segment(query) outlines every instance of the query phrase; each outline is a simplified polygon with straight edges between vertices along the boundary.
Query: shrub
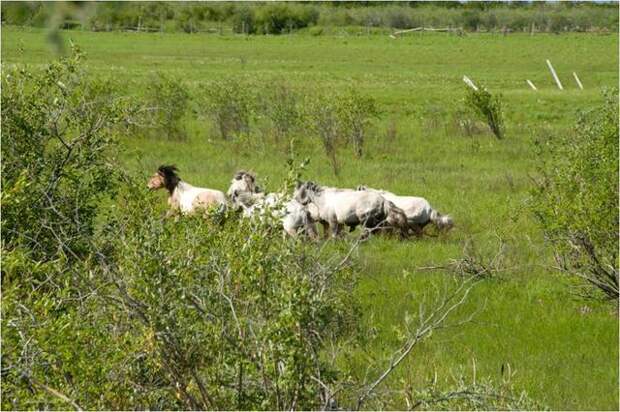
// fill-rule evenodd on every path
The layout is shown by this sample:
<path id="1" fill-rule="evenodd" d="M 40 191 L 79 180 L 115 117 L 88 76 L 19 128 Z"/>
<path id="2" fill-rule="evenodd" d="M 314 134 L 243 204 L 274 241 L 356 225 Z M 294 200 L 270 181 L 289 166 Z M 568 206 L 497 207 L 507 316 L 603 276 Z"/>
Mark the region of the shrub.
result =
<path id="1" fill-rule="evenodd" d="M 288 84 L 283 81 L 275 81 L 267 88 L 263 88 L 260 98 L 260 112 L 270 121 L 271 126 L 276 142 L 280 142 L 282 139 L 286 139 L 289 135 L 298 125 L 301 116 L 298 104 L 299 96 L 292 90 Z"/>
<path id="2" fill-rule="evenodd" d="M 317 96 L 311 97 L 304 103 L 305 113 L 304 112 L 305 120 L 311 132 L 315 134 L 320 140 L 331 165 L 335 175 L 339 174 L 339 164 L 337 155 L 337 151 L 339 143 L 339 125 L 337 97 L 333 94 L 327 93 L 319 93 Z"/>
<path id="3" fill-rule="evenodd" d="M 563 271 L 577 276 L 594 288 L 585 293 L 592 296 L 597 291 L 607 298 L 618 300 L 618 105 L 618 95 L 617 90 L 605 93 L 605 103 L 601 107 L 580 115 L 574 132 L 563 137 L 548 138 L 538 143 L 538 151 L 541 163 L 539 170 L 541 177 L 532 191 L 532 210 L 540 223 L 547 239 L 553 247 L 557 262 Z"/>
<path id="4" fill-rule="evenodd" d="M 2 227 L 2 409 L 53 409 L 78 408 L 80 403 L 101 409 L 106 401 L 114 409 L 113 397 L 130 397 L 128 386 L 116 385 L 116 391 L 102 395 L 100 390 L 108 384 L 120 347 L 110 347 L 109 320 L 93 327 L 103 317 L 92 297 L 97 293 L 106 294 L 106 285 L 93 286 L 93 272 L 87 263 L 93 255 L 92 243 L 96 233 L 96 222 L 106 203 L 118 187 L 118 173 L 112 162 L 115 124 L 123 117 L 124 109 L 113 96 L 109 83 L 89 78 L 80 66 L 81 54 L 75 49 L 74 54 L 51 64 L 41 71 L 10 69 L 2 76 Z"/>
<path id="5" fill-rule="evenodd" d="M 477 91 L 467 86 L 466 92 L 465 105 L 479 117 L 486 122 L 493 133 L 499 140 L 504 136 L 504 128 L 502 106 L 502 95 L 492 95 L 484 86 L 480 86 Z"/>
<path id="6" fill-rule="evenodd" d="M 347 142 L 353 144 L 355 154 L 359 159 L 363 153 L 363 147 L 368 130 L 373 120 L 379 117 L 379 112 L 374 98 L 362 95 L 355 89 L 351 89 L 339 98 L 337 108 L 340 133 L 343 135 Z"/>
<path id="7" fill-rule="evenodd" d="M 324 28 L 319 26 L 314 26 L 316 27 L 311 27 L 309 30 L 309 34 L 313 36 L 321 36 L 324 32 Z"/>
<path id="8" fill-rule="evenodd" d="M 150 134 L 165 134 L 167 138 L 174 139 L 182 139 L 186 138 L 186 131 L 183 123 L 184 117 L 188 109 L 190 101 L 190 96 L 188 91 L 179 79 L 160 73 L 156 73 L 146 87 L 144 106 L 142 113 L 142 118 L 137 131 L 145 130 Z"/>
<path id="9" fill-rule="evenodd" d="M 202 88 L 204 96 L 206 114 L 213 120 L 214 125 L 218 130 L 221 138 L 226 140 L 234 137 L 238 137 L 242 134 L 246 134 L 250 132 L 250 125 L 255 109 L 255 102 L 256 98 L 253 93 L 254 86 L 248 82 L 237 79 L 223 79 L 225 80 L 211 82 Z"/>
<path id="10" fill-rule="evenodd" d="M 254 9 L 250 7 L 240 7 L 237 11 L 233 16 L 231 21 L 233 30 L 236 33 L 251 34 L 256 33 L 256 29 L 255 14 Z"/>
<path id="11" fill-rule="evenodd" d="M 462 15 L 463 24 L 463 28 L 467 30 L 473 31 L 477 31 L 479 26 L 483 22 L 478 11 L 472 10 L 465 10 Z"/>
<path id="12" fill-rule="evenodd" d="M 92 235 L 97 205 L 113 185 L 115 172 L 107 160 L 113 141 L 113 125 L 120 120 L 122 108 L 113 97 L 110 83 L 87 78 L 80 65 L 81 55 L 76 48 L 73 55 L 51 64 L 42 72 L 32 72 L 18 69 L 8 70 L 2 78 L 2 167 L 3 209 L 2 228 L 3 248 L 25 247 L 33 252 L 33 258 L 49 259 L 84 249 L 83 239 Z M 62 237 L 65 249 L 58 250 L 58 242 Z M 36 208 L 24 207 L 37 204 Z M 80 217 L 78 222 L 72 217 Z"/>
<path id="13" fill-rule="evenodd" d="M 126 304 L 118 308 L 119 318 L 127 320 L 142 348 L 131 355 L 137 360 L 142 352 L 162 380 L 156 385 L 146 379 L 134 376 L 140 392 L 147 393 L 155 388 L 166 388 L 165 402 L 159 405 L 166 409 L 318 409 L 322 386 L 312 378 L 320 375 L 323 384 L 332 384 L 337 377 L 335 368 L 319 355 L 324 341 L 339 335 L 351 320 L 350 271 L 325 264 L 327 256 L 318 256 L 319 251 L 302 243 L 283 239 L 279 230 L 273 231 L 268 223 L 258 223 L 227 216 L 222 221 L 213 217 L 205 219 L 201 216 L 162 220 L 158 212 L 148 205 L 147 193 L 133 184 L 123 199 L 125 212 L 106 227 L 106 246 L 115 269 L 105 275 L 110 281 L 121 285 L 128 295 L 114 294 Z"/>

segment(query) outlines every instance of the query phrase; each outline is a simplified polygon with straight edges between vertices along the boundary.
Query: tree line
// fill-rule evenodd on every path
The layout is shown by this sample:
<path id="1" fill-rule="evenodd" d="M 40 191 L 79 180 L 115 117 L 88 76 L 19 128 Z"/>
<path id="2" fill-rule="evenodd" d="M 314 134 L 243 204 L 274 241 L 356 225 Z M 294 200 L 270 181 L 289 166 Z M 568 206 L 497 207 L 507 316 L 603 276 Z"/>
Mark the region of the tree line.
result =
<path id="1" fill-rule="evenodd" d="M 540 31 L 545 32 L 618 31 L 618 2 L 598 3 L 549 2 L 466 2 L 411 2 L 405 3 L 339 2 L 318 2 L 314 3 L 290 2 L 259 3 L 241 2 L 118 2 L 79 3 L 13 2 L 2 2 L 2 24 L 100 31 L 129 30 L 190 33 L 206 31 L 254 34 L 284 34 L 314 27 L 354 27 L 403 29 L 417 27 L 457 27 L 467 31 Z M 314 29 L 312 34 L 321 34 L 320 29 Z"/>

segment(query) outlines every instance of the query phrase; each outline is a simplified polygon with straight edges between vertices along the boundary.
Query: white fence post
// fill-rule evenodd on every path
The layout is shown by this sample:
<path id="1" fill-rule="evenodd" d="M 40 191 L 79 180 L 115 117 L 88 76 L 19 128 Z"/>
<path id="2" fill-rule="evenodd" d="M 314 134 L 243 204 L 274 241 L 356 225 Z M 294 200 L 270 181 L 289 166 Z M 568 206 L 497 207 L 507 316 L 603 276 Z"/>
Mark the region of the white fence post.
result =
<path id="1" fill-rule="evenodd" d="M 583 90 L 583 86 L 579 78 L 576 73 L 577 72 L 573 72 L 573 75 L 580 89 Z"/>
<path id="2" fill-rule="evenodd" d="M 546 62 L 554 78 L 557 85 L 560 90 L 563 90 L 563 87 L 549 59 L 547 59 Z"/>
<path id="3" fill-rule="evenodd" d="M 464 75 L 463 77 L 463 81 L 470 87 L 476 91 L 478 91 L 478 87 L 473 83 L 471 79 Z"/>

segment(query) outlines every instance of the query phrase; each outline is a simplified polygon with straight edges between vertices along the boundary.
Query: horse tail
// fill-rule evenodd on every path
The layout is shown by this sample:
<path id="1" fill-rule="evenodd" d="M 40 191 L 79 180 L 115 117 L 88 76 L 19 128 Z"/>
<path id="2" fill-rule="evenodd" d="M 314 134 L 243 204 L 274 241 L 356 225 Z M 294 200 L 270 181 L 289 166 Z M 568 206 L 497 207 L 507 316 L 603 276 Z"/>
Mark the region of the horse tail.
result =
<path id="1" fill-rule="evenodd" d="M 452 218 L 448 215 L 443 215 L 436 211 L 432 209 L 430 217 L 431 222 L 440 230 L 446 231 L 453 227 L 454 223 Z"/>

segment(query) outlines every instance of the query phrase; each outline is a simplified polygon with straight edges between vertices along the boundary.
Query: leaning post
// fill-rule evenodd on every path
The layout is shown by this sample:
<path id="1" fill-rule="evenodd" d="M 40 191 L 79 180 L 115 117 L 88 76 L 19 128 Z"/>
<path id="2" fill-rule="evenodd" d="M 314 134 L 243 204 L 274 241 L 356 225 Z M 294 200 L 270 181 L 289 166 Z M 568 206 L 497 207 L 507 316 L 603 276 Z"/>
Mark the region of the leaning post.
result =
<path id="1" fill-rule="evenodd" d="M 471 87 L 473 90 L 478 91 L 478 87 L 474 84 L 472 80 L 470 79 L 465 75 L 463 77 L 463 81 L 470 87 Z"/>
<path id="2" fill-rule="evenodd" d="M 563 87 L 549 59 L 547 59 L 546 62 L 559 89 L 563 91 Z"/>
<path id="3" fill-rule="evenodd" d="M 584 89 L 582 84 L 579 78 L 576 73 L 577 72 L 573 72 L 573 75 L 580 89 L 582 90 Z"/>

